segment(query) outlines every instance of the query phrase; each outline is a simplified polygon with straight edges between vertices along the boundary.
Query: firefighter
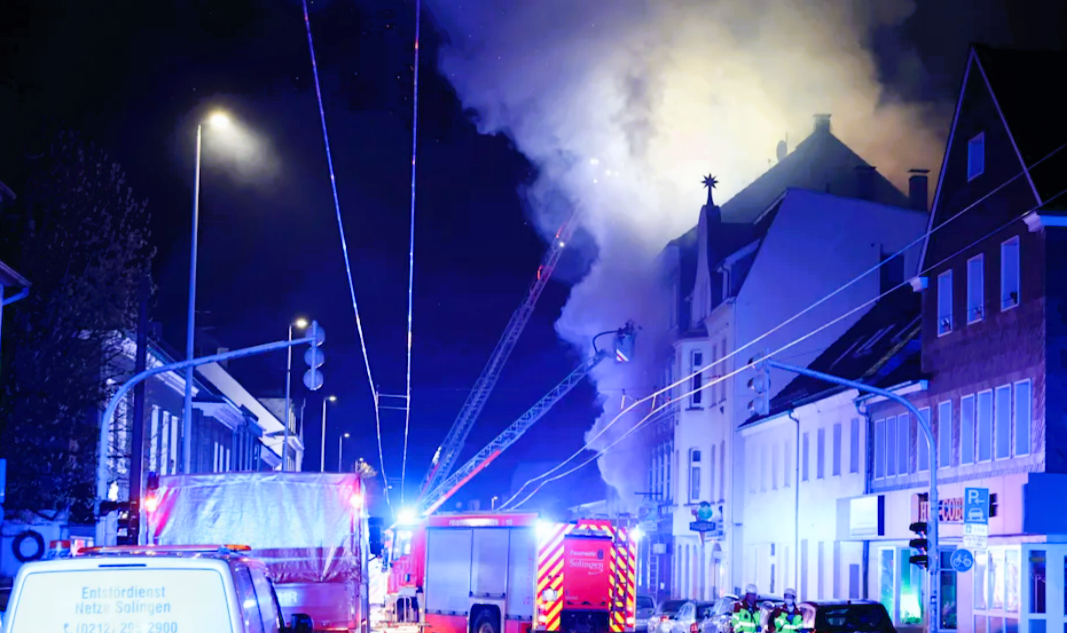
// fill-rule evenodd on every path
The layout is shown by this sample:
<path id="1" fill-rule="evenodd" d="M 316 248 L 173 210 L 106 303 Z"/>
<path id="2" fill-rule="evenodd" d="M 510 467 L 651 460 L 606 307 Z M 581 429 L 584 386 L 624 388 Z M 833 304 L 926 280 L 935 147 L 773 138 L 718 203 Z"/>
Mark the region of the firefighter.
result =
<path id="1" fill-rule="evenodd" d="M 800 630 L 803 620 L 802 615 L 796 602 L 796 591 L 793 589 L 786 589 L 784 593 L 784 605 L 777 607 L 772 614 L 770 620 L 776 632 L 795 632 Z"/>
<path id="2" fill-rule="evenodd" d="M 730 621 L 732 633 L 760 633 L 761 629 L 760 621 L 761 617 L 760 609 L 757 602 L 758 594 L 757 586 L 750 584 L 746 587 L 744 598 L 736 603 Z"/>

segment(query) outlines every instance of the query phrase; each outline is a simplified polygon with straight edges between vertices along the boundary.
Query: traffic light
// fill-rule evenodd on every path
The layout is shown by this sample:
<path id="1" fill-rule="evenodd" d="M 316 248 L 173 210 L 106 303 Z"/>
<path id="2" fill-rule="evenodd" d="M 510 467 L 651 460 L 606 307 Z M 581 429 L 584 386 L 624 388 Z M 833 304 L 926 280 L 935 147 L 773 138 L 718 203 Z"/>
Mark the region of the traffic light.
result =
<path id="1" fill-rule="evenodd" d="M 118 545 L 137 545 L 139 533 L 140 505 L 138 501 L 132 501 L 121 504 L 124 506 L 119 509 L 118 519 L 117 542 Z"/>
<path id="2" fill-rule="evenodd" d="M 382 534 L 384 525 L 382 517 L 368 517 L 368 537 L 370 554 L 374 557 L 382 558 L 383 544 Z"/>
<path id="3" fill-rule="evenodd" d="M 756 373 L 748 380 L 747 387 L 755 393 L 753 400 L 749 401 L 748 409 L 751 415 L 761 416 L 769 414 L 770 368 L 766 360 L 765 354 L 761 354 L 749 359 L 748 366 Z"/>
<path id="4" fill-rule="evenodd" d="M 909 541 L 909 546 L 919 552 L 917 554 L 910 556 L 910 563 L 918 566 L 924 569 L 928 569 L 930 560 L 928 552 L 929 548 L 929 542 L 927 538 L 928 532 L 928 525 L 924 522 L 916 522 L 909 525 L 909 530 L 915 534 L 917 538 L 914 538 Z"/>
<path id="5" fill-rule="evenodd" d="M 303 377 L 303 381 L 308 390 L 315 391 L 319 389 L 323 386 L 323 376 L 321 372 L 318 368 L 322 366 L 324 362 L 324 353 L 320 348 L 324 341 L 325 337 L 324 331 L 317 321 L 312 321 L 308 330 L 312 339 L 304 356 L 305 363 L 309 366 Z"/>

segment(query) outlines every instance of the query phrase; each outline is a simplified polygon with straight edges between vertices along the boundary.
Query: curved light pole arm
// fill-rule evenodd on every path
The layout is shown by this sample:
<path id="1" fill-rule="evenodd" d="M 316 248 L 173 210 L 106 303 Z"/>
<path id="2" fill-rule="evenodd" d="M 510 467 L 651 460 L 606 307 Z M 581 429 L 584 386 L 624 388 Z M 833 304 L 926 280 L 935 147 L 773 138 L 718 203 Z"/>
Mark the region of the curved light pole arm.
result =
<path id="1" fill-rule="evenodd" d="M 100 422 L 100 441 L 97 480 L 97 496 L 96 507 L 99 512 L 99 502 L 107 496 L 107 466 L 109 455 L 108 433 L 112 419 L 120 403 L 133 387 L 146 379 L 159 374 L 186 369 L 190 370 L 196 366 L 260 354 L 312 342 L 315 337 L 309 336 L 300 339 L 268 343 L 200 358 L 191 359 L 147 369 L 131 377 L 117 390 L 108 403 Z"/>
<path id="2" fill-rule="evenodd" d="M 939 505 L 937 485 L 938 457 L 935 440 L 930 423 L 909 400 L 895 393 L 856 381 L 850 380 L 798 366 L 783 363 L 770 359 L 764 361 L 771 367 L 852 388 L 864 393 L 879 395 L 902 405 L 915 416 L 928 441 L 929 459 L 929 478 L 928 516 L 930 551 L 928 571 L 930 575 L 929 628 L 929 633 L 937 633 L 940 625 L 939 593 L 940 573 L 939 522 Z"/>

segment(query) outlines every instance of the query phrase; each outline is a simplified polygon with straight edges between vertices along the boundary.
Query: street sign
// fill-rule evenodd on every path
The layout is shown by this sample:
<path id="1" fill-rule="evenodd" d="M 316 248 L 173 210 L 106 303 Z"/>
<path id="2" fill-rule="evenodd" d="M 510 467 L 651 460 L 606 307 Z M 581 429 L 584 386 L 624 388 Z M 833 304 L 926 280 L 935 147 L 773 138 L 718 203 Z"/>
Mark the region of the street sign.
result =
<path id="1" fill-rule="evenodd" d="M 989 512 L 989 490 L 986 488 L 966 488 L 964 499 L 964 523 L 988 524 Z"/>
<path id="2" fill-rule="evenodd" d="M 963 547 L 972 551 L 986 551 L 988 544 L 988 525 L 977 523 L 964 523 Z"/>
<path id="3" fill-rule="evenodd" d="M 956 572 L 963 573 L 970 571 L 974 565 L 974 556 L 968 549 L 958 549 L 953 552 L 950 560 L 952 567 Z"/>
<path id="4" fill-rule="evenodd" d="M 704 542 L 708 535 L 717 536 L 721 536 L 722 534 L 721 523 L 714 521 L 697 520 L 689 524 L 690 530 L 698 533 L 702 542 Z"/>

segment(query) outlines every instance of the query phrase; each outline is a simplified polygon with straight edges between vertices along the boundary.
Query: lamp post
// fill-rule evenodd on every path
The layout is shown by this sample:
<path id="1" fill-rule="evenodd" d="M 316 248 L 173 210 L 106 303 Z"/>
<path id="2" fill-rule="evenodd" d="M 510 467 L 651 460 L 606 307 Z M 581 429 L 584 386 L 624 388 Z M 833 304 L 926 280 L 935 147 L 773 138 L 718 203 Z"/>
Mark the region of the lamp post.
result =
<path id="1" fill-rule="evenodd" d="M 322 420 L 322 436 L 321 445 L 320 468 L 320 472 L 325 472 L 325 454 L 326 432 L 327 408 L 327 402 L 336 402 L 337 400 L 336 396 L 332 395 L 323 399 Z"/>
<path id="2" fill-rule="evenodd" d="M 283 422 L 285 426 L 282 461 L 282 472 L 288 471 L 288 465 L 291 407 L 291 381 L 292 359 L 292 346 L 288 347 L 286 387 L 284 420 Z M 300 329 L 306 328 L 308 324 L 307 320 L 303 318 L 299 318 L 294 322 L 290 324 L 288 330 L 288 340 L 291 342 L 293 338 L 293 330 L 294 326 Z"/>
<path id="3" fill-rule="evenodd" d="M 345 472 L 343 470 L 343 439 L 350 438 L 350 433 L 345 433 L 339 437 L 339 445 L 338 468 L 339 473 Z"/>
<path id="4" fill-rule="evenodd" d="M 193 212 L 192 217 L 191 250 L 188 300 L 186 361 L 194 360 L 195 306 L 200 188 L 202 133 L 203 123 L 198 123 L 196 135 Z M 192 387 L 194 372 L 193 365 L 189 364 L 185 370 L 185 381 L 184 404 L 182 423 L 182 462 L 184 475 L 191 472 L 192 454 Z M 220 111 L 210 115 L 209 122 L 213 127 L 226 127 L 229 123 L 228 116 Z"/>

